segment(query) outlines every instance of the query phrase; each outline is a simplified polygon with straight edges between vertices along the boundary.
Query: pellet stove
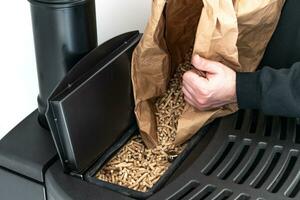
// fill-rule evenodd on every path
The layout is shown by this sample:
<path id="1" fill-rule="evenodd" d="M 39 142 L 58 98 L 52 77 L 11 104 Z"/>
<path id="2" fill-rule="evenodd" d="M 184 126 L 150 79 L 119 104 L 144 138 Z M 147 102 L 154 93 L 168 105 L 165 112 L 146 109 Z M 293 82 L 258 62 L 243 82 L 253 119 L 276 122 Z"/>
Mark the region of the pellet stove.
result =
<path id="1" fill-rule="evenodd" d="M 38 99 L 39 109 L 34 111 L 5 136 L 0 142 L 0 199 L 7 200 L 61 200 L 124 199 L 158 199 L 179 200 L 183 199 L 196 200 L 248 200 L 252 199 L 269 200 L 300 199 L 300 119 L 287 118 L 276 116 L 266 116 L 255 110 L 241 110 L 235 114 L 219 119 L 200 130 L 192 140 L 190 147 L 183 156 L 177 158 L 159 183 L 149 192 L 144 194 L 136 193 L 114 185 L 97 182 L 93 176 L 101 164 L 106 159 L 130 137 L 138 131 L 133 113 L 133 103 L 130 76 L 131 55 L 141 36 L 137 31 L 125 33 L 97 46 L 95 4 L 94 0 L 30 0 L 31 6 L 37 65 L 40 90 Z M 300 60 L 300 2 L 296 0 L 287 0 L 283 10 L 279 24 L 268 47 L 261 65 L 286 66 Z"/>

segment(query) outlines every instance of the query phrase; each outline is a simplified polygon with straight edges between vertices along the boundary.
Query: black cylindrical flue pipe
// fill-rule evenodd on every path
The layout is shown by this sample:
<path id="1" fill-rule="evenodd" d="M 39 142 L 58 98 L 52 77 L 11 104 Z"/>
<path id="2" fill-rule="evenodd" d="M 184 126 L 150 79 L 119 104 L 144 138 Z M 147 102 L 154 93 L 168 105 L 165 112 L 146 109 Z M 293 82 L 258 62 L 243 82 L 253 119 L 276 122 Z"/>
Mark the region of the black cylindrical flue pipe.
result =
<path id="1" fill-rule="evenodd" d="M 40 123 L 45 127 L 47 127 L 47 123 L 44 116 L 47 104 L 47 100 L 52 91 L 58 83 L 73 66 L 85 55 L 90 51 L 97 46 L 96 14 L 95 13 L 95 0 L 29 0 L 31 4 L 31 11 L 35 48 L 39 87 L 38 106 L 40 114 L 39 119 Z"/>

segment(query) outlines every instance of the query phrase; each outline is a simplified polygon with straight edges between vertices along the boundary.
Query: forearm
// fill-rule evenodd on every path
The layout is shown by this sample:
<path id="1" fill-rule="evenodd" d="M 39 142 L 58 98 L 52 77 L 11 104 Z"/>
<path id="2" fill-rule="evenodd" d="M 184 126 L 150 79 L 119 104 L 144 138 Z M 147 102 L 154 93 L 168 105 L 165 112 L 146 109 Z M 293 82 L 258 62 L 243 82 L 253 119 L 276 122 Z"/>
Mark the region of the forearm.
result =
<path id="1" fill-rule="evenodd" d="M 276 115 L 291 117 L 300 117 L 300 62 L 293 65 L 290 69 L 282 69 L 276 70 L 269 67 L 263 67 L 260 71 L 249 73 L 237 73 L 236 83 L 237 99 L 239 108 L 244 109 L 258 109 L 262 110 L 265 114 Z"/>

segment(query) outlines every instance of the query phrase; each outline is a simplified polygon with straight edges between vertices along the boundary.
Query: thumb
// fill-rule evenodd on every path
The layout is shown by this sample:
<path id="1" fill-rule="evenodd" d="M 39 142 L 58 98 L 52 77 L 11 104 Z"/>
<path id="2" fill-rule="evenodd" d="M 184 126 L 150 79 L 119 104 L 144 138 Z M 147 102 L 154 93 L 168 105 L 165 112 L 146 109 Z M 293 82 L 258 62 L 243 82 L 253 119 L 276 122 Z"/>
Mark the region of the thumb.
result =
<path id="1" fill-rule="evenodd" d="M 214 74 L 218 72 L 218 67 L 215 63 L 215 62 L 201 57 L 198 55 L 194 55 L 192 59 L 192 65 L 197 69 L 201 71 L 205 71 L 203 72 Z"/>

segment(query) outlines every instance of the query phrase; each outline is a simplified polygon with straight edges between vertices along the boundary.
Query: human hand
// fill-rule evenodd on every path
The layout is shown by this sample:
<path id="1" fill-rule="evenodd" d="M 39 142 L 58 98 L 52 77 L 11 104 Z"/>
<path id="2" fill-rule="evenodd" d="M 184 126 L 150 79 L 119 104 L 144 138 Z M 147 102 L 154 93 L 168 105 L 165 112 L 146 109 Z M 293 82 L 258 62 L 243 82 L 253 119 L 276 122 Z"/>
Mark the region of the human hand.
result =
<path id="1" fill-rule="evenodd" d="M 236 73 L 235 71 L 219 62 L 217 62 L 202 58 L 196 54 L 192 59 L 192 65 L 196 68 L 187 72 L 183 75 L 183 91 L 185 100 L 191 105 L 200 110 L 210 110 L 216 108 L 221 107 L 228 104 L 236 102 Z M 201 71 L 205 73 L 205 77 L 198 75 L 195 70 Z"/>

